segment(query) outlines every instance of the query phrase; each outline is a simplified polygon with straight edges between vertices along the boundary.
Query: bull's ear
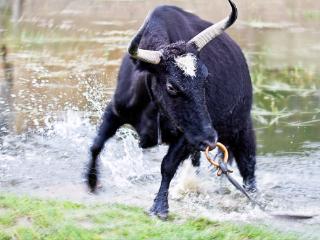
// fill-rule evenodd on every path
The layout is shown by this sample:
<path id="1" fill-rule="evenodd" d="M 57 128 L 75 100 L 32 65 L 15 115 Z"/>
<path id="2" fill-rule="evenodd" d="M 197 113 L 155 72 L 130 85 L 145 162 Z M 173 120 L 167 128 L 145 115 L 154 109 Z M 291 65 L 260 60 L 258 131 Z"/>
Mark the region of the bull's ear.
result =
<path id="1" fill-rule="evenodd" d="M 194 45 L 197 49 L 197 51 L 201 51 L 202 48 L 211 41 L 222 33 L 228 28 L 236 21 L 237 17 L 237 9 L 235 4 L 230 0 L 228 0 L 230 5 L 231 5 L 232 11 L 230 15 L 224 19 L 217 23 L 207 28 L 201 32 L 193 38 L 188 42 L 188 45 Z"/>

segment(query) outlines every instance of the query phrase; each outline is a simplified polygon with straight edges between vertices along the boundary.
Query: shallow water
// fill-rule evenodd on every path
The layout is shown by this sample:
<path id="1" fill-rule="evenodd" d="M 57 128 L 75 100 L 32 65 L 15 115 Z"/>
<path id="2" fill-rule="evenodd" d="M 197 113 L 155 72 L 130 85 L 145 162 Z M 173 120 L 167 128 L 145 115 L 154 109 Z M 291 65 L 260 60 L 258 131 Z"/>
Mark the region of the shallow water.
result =
<path id="1" fill-rule="evenodd" d="M 97 197 L 87 194 L 83 181 L 83 174 L 88 158 L 88 149 L 103 110 L 114 91 L 117 71 L 123 54 L 130 39 L 148 11 L 156 5 L 158 1 L 89 1 L 60 1 L 54 5 L 48 3 L 40 5 L 26 1 L 24 16 L 18 26 L 9 25 L 4 14 L 1 18 L 0 44 L 6 44 L 9 50 L 8 65 L 14 71 L 13 84 L 8 83 L 1 71 L 0 88 L 0 185 L 3 191 L 32 194 L 47 197 L 69 199 L 80 201 L 99 201 L 120 202 L 139 205 L 148 210 L 160 182 L 160 162 L 166 151 L 166 145 L 147 150 L 139 149 L 137 135 L 128 128 L 123 128 L 107 144 L 101 158 L 102 165 L 101 182 L 103 187 Z M 320 180 L 319 176 L 320 138 L 319 43 L 320 31 L 318 27 L 320 13 L 316 11 L 320 5 L 313 1 L 305 1 L 303 6 L 297 1 L 269 1 L 266 5 L 244 1 L 239 2 L 240 20 L 229 32 L 239 43 L 246 53 L 251 68 L 254 81 L 255 99 L 253 114 L 255 120 L 258 148 L 258 163 L 257 176 L 260 192 L 258 199 L 266 203 L 270 211 L 320 215 Z M 186 174 L 180 170 L 174 180 L 170 198 L 171 211 L 186 216 L 200 215 L 215 219 L 232 220 L 270 225 L 280 229 L 296 231 L 308 238 L 316 240 L 320 232 L 320 217 L 302 221 L 275 220 L 259 210 L 254 208 L 225 180 L 209 174 L 207 161 L 202 157 L 200 180 L 189 181 L 187 189 L 179 180 Z M 177 4 L 210 20 L 220 19 L 225 11 L 213 14 L 215 8 L 228 10 L 221 0 L 217 5 L 200 2 L 172 1 L 171 4 Z M 233 175 L 240 181 L 237 171 Z M 123 13 L 128 8 L 128 15 L 116 13 Z M 192 187 L 196 192 L 188 192 Z M 185 165 L 180 169 L 189 169 Z"/>

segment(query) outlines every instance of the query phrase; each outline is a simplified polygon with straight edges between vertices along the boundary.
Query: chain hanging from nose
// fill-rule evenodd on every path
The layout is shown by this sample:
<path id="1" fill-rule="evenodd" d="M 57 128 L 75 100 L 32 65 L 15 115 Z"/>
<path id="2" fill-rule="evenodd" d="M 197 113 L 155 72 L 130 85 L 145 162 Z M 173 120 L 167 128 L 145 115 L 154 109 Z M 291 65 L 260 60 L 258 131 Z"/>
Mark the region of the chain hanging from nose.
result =
<path id="1" fill-rule="evenodd" d="M 261 210 L 265 211 L 265 206 L 262 204 L 258 202 L 250 196 L 242 186 L 232 177 L 231 178 L 230 173 L 234 172 L 230 169 L 228 169 L 228 164 L 227 166 L 229 156 L 227 148 L 221 143 L 217 141 L 216 145 L 223 154 L 223 159 L 218 161 L 218 162 L 214 160 L 210 157 L 209 152 L 215 149 L 208 146 L 205 151 L 205 155 L 210 164 L 212 164 L 217 170 L 218 168 L 217 175 L 217 176 L 221 176 L 223 174 L 226 176 L 230 183 L 234 186 L 241 192 L 254 204 L 258 206 Z"/>

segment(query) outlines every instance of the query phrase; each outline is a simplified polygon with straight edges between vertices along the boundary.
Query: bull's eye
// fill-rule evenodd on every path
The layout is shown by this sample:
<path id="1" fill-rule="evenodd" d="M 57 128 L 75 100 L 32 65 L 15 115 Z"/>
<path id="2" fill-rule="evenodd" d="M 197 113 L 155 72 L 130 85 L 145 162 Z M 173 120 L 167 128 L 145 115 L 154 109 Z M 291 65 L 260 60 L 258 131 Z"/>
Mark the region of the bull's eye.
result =
<path id="1" fill-rule="evenodd" d="M 168 83 L 166 84 L 167 90 L 167 92 L 170 94 L 168 95 L 175 96 L 178 94 L 178 90 L 170 83 Z"/>

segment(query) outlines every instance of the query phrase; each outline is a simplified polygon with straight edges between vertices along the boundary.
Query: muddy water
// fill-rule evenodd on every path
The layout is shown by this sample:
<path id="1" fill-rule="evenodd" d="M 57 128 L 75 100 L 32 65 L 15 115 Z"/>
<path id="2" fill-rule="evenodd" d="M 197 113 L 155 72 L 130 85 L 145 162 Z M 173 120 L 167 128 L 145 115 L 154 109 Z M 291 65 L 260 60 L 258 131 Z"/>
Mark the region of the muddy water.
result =
<path id="1" fill-rule="evenodd" d="M 0 74 L 0 185 L 2 190 L 6 191 L 82 201 L 99 201 L 122 202 L 139 205 L 147 209 L 151 204 L 160 180 L 159 166 L 167 146 L 161 146 L 144 151 L 139 149 L 137 135 L 129 128 L 123 128 L 107 144 L 102 156 L 102 188 L 98 196 L 92 196 L 86 193 L 83 182 L 83 175 L 88 156 L 88 149 L 103 109 L 112 96 L 115 86 L 117 73 L 122 56 L 130 39 L 149 10 L 161 1 L 61 1 L 48 1 L 25 1 L 23 16 L 19 24 L 10 24 L 4 10 L 0 22 L 0 43 L 8 47 L 8 55 Z M 255 102 L 253 110 L 258 144 L 258 164 L 257 177 L 261 192 L 258 198 L 268 204 L 269 211 L 320 214 L 320 192 L 319 188 L 320 128 L 319 87 L 320 51 L 319 38 L 320 4 L 314 1 L 263 1 L 238 1 L 240 16 L 238 23 L 228 32 L 241 45 L 251 66 L 255 89 Z M 275 220 L 248 205 L 245 199 L 224 180 L 208 173 L 207 164 L 203 158 L 199 181 L 195 179 L 186 165 L 182 167 L 188 172 L 179 171 L 174 181 L 170 201 L 171 211 L 186 215 L 200 215 L 215 219 L 238 220 L 268 225 L 297 232 L 308 238 L 316 239 L 320 232 L 320 217 L 302 221 Z M 206 2 L 202 1 L 165 1 L 168 3 L 181 6 L 200 15 L 204 18 L 214 21 L 223 17 L 228 8 L 223 1 Z M 184 186 L 180 181 L 186 174 L 190 180 Z M 12 72 L 13 81 L 9 80 L 3 69 Z M 237 171 L 234 176 L 240 181 Z"/>

